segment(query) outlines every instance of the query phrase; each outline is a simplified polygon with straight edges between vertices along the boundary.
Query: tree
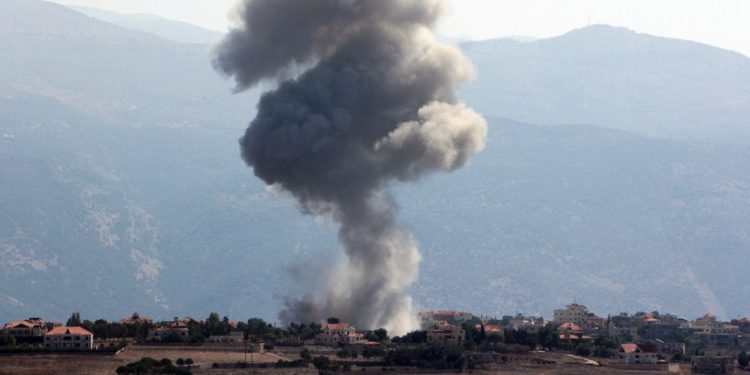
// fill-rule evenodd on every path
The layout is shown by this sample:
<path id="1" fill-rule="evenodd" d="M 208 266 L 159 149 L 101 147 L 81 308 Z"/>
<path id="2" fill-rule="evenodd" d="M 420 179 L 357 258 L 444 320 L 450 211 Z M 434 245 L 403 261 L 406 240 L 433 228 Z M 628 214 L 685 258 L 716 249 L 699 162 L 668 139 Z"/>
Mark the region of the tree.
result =
<path id="1" fill-rule="evenodd" d="M 340 323 L 340 319 L 335 317 L 330 317 L 327 319 L 327 323 L 330 324 L 338 324 Z"/>
<path id="2" fill-rule="evenodd" d="M 586 344 L 578 344 L 576 347 L 575 351 L 576 355 L 583 356 L 587 356 L 591 355 L 591 348 Z"/>
<path id="3" fill-rule="evenodd" d="M 70 327 L 75 326 L 81 326 L 81 322 L 80 315 L 78 312 L 74 312 L 68 320 L 67 319 L 66 326 Z"/>
<path id="4" fill-rule="evenodd" d="M 379 329 L 367 332 L 365 336 L 366 339 L 370 341 L 381 342 L 386 341 L 388 338 L 387 332 L 385 329 L 381 328 Z"/>
<path id="5" fill-rule="evenodd" d="M 187 366 L 191 366 L 195 363 L 194 362 L 192 358 L 189 358 L 185 359 L 185 363 Z"/>
<path id="6" fill-rule="evenodd" d="M 308 362 L 312 361 L 312 357 L 311 353 L 308 349 L 304 349 L 300 354 L 300 356 L 303 360 Z"/>
<path id="7" fill-rule="evenodd" d="M 747 352 L 743 351 L 739 353 L 738 358 L 738 363 L 741 367 L 745 368 L 746 367 L 750 364 L 750 357 Z"/>
<path id="8" fill-rule="evenodd" d="M 316 368 L 321 371 L 327 370 L 331 365 L 331 362 L 329 358 L 324 356 L 318 356 L 313 359 L 313 363 Z"/>
<path id="9" fill-rule="evenodd" d="M 391 340 L 395 343 L 412 344 L 426 343 L 427 338 L 427 331 L 412 331 L 401 337 L 395 337 Z"/>
<path id="10" fill-rule="evenodd" d="M 178 358 L 176 361 L 177 366 L 181 367 L 185 365 L 185 362 L 183 358 Z"/>

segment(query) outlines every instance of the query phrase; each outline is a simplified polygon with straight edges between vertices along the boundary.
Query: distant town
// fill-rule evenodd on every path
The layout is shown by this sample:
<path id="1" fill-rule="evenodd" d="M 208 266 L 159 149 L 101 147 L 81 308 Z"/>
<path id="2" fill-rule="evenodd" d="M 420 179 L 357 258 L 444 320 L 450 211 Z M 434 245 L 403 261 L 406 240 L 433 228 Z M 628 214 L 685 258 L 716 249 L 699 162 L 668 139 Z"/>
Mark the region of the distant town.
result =
<path id="1" fill-rule="evenodd" d="M 553 311 L 553 320 L 524 315 L 488 317 L 457 311 L 426 311 L 418 313 L 422 329 L 399 336 L 390 336 L 386 329 L 364 330 L 333 317 L 323 321 L 278 327 L 257 318 L 239 322 L 212 312 L 205 320 L 186 317 L 161 322 L 135 312 L 117 321 L 84 320 L 75 312 L 65 323 L 46 322 L 41 316 L 5 323 L 0 336 L 0 374 L 9 357 L 17 359 L 11 362 L 20 371 L 51 355 L 61 361 L 78 356 L 108 358 L 109 364 L 118 364 L 109 373 L 165 373 L 184 374 L 251 369 L 292 369 L 334 373 L 354 371 L 403 371 L 419 373 L 488 370 L 532 373 L 551 366 L 574 369 L 580 366 L 593 374 L 598 369 L 655 373 L 729 374 L 750 370 L 747 351 L 750 347 L 750 317 L 723 322 L 711 313 L 691 320 L 658 311 L 601 316 L 589 311 L 583 304 L 574 303 Z"/>

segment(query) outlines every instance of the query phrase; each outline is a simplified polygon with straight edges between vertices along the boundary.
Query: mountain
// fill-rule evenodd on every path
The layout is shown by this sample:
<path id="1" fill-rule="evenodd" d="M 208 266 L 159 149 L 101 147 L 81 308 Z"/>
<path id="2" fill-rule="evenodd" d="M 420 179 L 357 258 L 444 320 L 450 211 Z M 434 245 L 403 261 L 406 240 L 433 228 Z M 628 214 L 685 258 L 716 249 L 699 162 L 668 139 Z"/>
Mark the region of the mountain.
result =
<path id="1" fill-rule="evenodd" d="M 627 130 L 647 135 L 683 139 L 743 142 L 750 140 L 750 59 L 741 54 L 693 42 L 652 36 L 622 28 L 600 25 L 572 31 L 562 36 L 522 43 L 507 39 L 463 44 L 463 49 L 477 67 L 478 79 L 463 90 L 462 96 L 484 114 L 546 125 L 575 124 L 590 124 Z"/>
<path id="2" fill-rule="evenodd" d="M 70 6 L 70 8 L 84 14 L 122 27 L 128 29 L 150 33 L 172 41 L 184 43 L 210 44 L 221 37 L 222 33 L 217 31 L 211 30 L 190 24 L 161 17 L 154 15 L 141 13 L 131 14 L 127 14 L 109 11 L 97 8 L 81 6 Z"/>
<path id="3" fill-rule="evenodd" d="M 0 5 L 0 104 L 0 268 L 0 322 L 40 315 L 61 321 L 77 310 L 86 318 L 117 319 L 135 310 L 165 320 L 177 315 L 207 316 L 212 310 L 241 319 L 256 315 L 273 321 L 283 298 L 299 290 L 290 275 L 301 270 L 320 273 L 325 265 L 339 258 L 334 227 L 322 220 L 301 215 L 290 198 L 270 192 L 240 160 L 237 142 L 252 114 L 259 93 L 230 94 L 231 84 L 212 71 L 207 45 L 179 43 L 98 20 L 58 5 L 34 0 L 4 0 Z M 585 121 L 541 121 L 545 127 L 490 115 L 488 147 L 465 168 L 451 175 L 437 175 L 418 185 L 397 186 L 395 193 L 401 207 L 400 221 L 412 229 L 425 257 L 413 292 L 420 307 L 465 309 L 484 314 L 523 313 L 545 314 L 575 299 L 600 313 L 658 309 L 695 317 L 709 310 L 725 317 L 747 314 L 747 250 L 750 244 L 750 178 L 745 172 L 750 150 L 741 143 L 700 142 L 647 136 L 659 123 L 634 122 L 630 130 L 616 117 L 591 125 L 558 125 Z M 462 92 L 468 102 L 492 115 L 510 111 L 498 95 L 526 71 L 506 72 L 510 59 L 495 52 L 504 48 L 521 48 L 516 41 L 465 44 L 479 71 L 479 80 Z M 624 30 L 597 27 L 579 31 L 568 58 L 575 59 L 577 47 L 598 43 L 636 50 L 640 47 L 606 41 Z M 573 116 L 573 110 L 542 107 L 535 95 L 552 94 L 515 88 L 517 114 L 525 113 L 522 103 L 536 103 L 551 118 Z M 715 58 L 714 66 L 744 65 L 742 56 L 700 45 L 695 59 Z M 655 107 L 652 114 L 628 114 L 634 117 L 677 118 L 672 106 Z M 608 102 L 593 100 L 589 109 L 592 118 L 609 112 Z M 719 79 L 705 90 L 729 96 L 728 83 Z M 600 79 L 597 66 L 583 66 L 578 75 Z M 665 51 L 688 43 L 661 39 Z M 494 84 L 488 72 L 500 72 Z M 643 66 L 660 65 L 656 57 Z"/>

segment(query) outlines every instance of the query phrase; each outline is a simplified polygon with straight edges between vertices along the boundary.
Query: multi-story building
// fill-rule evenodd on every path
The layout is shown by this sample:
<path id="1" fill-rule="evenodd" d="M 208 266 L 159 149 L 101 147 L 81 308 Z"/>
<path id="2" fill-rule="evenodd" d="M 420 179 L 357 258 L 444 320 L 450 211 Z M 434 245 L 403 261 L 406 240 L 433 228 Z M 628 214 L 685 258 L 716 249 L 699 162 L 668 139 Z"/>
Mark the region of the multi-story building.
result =
<path id="1" fill-rule="evenodd" d="M 691 358 L 692 372 L 695 374 L 733 374 L 734 372 L 735 362 L 734 357 L 726 356 L 695 356 Z"/>
<path id="2" fill-rule="evenodd" d="M 658 361 L 658 356 L 652 346 L 640 345 L 633 343 L 626 343 L 621 345 L 618 356 L 620 364 L 625 364 L 629 365 L 638 364 L 656 364 Z"/>
<path id="3" fill-rule="evenodd" d="M 452 311 L 444 310 L 439 310 L 435 311 L 427 311 L 419 312 L 418 315 L 421 325 L 423 329 L 428 329 L 437 324 L 444 323 L 458 323 L 469 320 L 473 318 L 473 314 L 469 312 Z"/>
<path id="4" fill-rule="evenodd" d="M 129 325 L 134 325 L 147 323 L 150 324 L 154 321 L 150 318 L 141 316 L 138 312 L 134 312 L 133 314 L 120 320 L 119 322 L 120 324 Z"/>
<path id="5" fill-rule="evenodd" d="M 463 345 L 465 337 L 465 331 L 459 326 L 444 323 L 435 326 L 427 331 L 427 342 L 433 344 L 446 344 Z"/>
<path id="6" fill-rule="evenodd" d="M 554 310 L 554 321 L 559 324 L 568 323 L 573 323 L 579 326 L 584 326 L 588 316 L 588 309 L 583 305 L 574 303 L 569 305 L 564 309 L 558 309 Z"/>
<path id="7" fill-rule="evenodd" d="M 654 340 L 658 339 L 665 340 L 671 340 L 675 339 L 679 336 L 680 328 L 679 321 L 671 316 L 666 316 L 662 317 L 651 314 L 648 314 L 638 321 L 638 335 L 642 338 L 649 340 Z"/>
<path id="8" fill-rule="evenodd" d="M 93 334 L 85 329 L 80 327 L 66 327 L 57 327 L 51 330 L 44 335 L 44 349 L 51 351 L 87 351 L 93 349 Z"/>
<path id="9" fill-rule="evenodd" d="M 507 328 L 515 330 L 537 331 L 540 328 L 545 326 L 547 322 L 541 317 L 529 316 L 525 316 L 521 314 L 517 314 L 517 315 L 507 320 Z"/>
<path id="10" fill-rule="evenodd" d="M 167 326 L 169 327 L 160 327 L 149 329 L 148 336 L 148 340 L 169 341 L 189 341 L 189 328 L 183 327 Z"/>
<path id="11" fill-rule="evenodd" d="M 6 324 L 3 328 L 3 334 L 7 336 L 42 336 L 49 330 L 49 326 L 40 318 L 33 317 L 26 320 L 20 321 L 14 321 Z"/>
<path id="12" fill-rule="evenodd" d="M 315 344 L 333 347 L 337 346 L 367 344 L 367 341 L 363 334 L 356 331 L 356 328 L 349 324 L 345 323 L 328 323 L 323 326 L 323 332 L 319 334 L 315 337 Z"/>
<path id="13" fill-rule="evenodd" d="M 579 326 L 573 323 L 565 323 L 558 327 L 557 332 L 558 336 L 561 341 L 571 342 L 574 343 L 590 341 L 592 340 L 592 336 L 585 335 L 583 329 Z"/>

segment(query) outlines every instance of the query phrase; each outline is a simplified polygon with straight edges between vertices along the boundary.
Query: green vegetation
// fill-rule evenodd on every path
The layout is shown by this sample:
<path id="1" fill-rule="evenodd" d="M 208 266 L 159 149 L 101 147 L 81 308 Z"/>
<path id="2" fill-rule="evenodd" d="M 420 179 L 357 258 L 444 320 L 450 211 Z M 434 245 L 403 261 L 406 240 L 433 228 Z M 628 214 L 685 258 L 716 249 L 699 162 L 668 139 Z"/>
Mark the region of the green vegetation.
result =
<path id="1" fill-rule="evenodd" d="M 739 353 L 738 358 L 738 363 L 740 367 L 745 368 L 750 364 L 750 357 L 746 351 L 743 351 Z"/>
<path id="2" fill-rule="evenodd" d="M 379 329 L 370 331 L 368 331 L 365 335 L 365 339 L 376 342 L 384 342 L 388 340 L 388 335 L 386 330 L 382 328 Z"/>
<path id="3" fill-rule="evenodd" d="M 80 315 L 78 312 L 74 312 L 68 320 L 67 319 L 66 326 L 70 327 L 75 326 L 81 326 L 81 322 Z"/>
<path id="4" fill-rule="evenodd" d="M 189 375 L 193 373 L 188 369 L 174 366 L 170 360 L 165 358 L 159 361 L 149 357 L 145 357 L 138 361 L 130 363 L 124 366 L 120 366 L 116 370 L 117 375 L 126 374 L 136 374 L 141 375 L 162 374 Z"/>
<path id="5" fill-rule="evenodd" d="M 386 364 L 390 366 L 394 365 L 401 366 L 416 366 L 420 368 L 445 369 L 462 369 L 466 363 L 463 348 L 453 345 L 420 345 L 413 347 L 400 347 L 387 353 L 385 357 Z"/>
<path id="6" fill-rule="evenodd" d="M 414 331 L 407 334 L 401 337 L 394 337 L 391 341 L 394 343 L 410 344 L 414 344 L 425 343 L 427 340 L 427 331 Z"/>

